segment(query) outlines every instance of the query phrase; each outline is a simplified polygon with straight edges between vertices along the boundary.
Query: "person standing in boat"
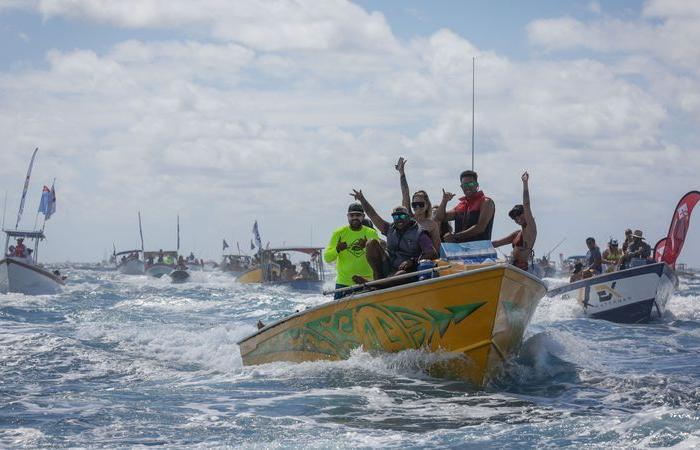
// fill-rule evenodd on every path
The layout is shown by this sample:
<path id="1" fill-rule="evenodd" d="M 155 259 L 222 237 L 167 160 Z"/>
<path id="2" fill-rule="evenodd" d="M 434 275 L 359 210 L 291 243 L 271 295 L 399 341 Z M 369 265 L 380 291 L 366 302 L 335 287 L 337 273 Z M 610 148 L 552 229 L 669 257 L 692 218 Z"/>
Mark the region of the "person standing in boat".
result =
<path id="1" fill-rule="evenodd" d="M 409 215 L 408 209 L 403 206 L 396 206 L 391 213 L 393 224 L 383 220 L 364 196 L 361 190 L 354 190 L 350 195 L 360 202 L 370 218 L 381 233 L 387 237 L 386 249 L 382 247 L 379 241 L 372 241 L 367 244 L 367 260 L 373 271 L 373 275 L 375 280 L 415 271 L 421 259 L 436 259 L 438 255 L 429 234 Z M 359 284 L 365 282 L 361 277 L 355 277 L 354 281 Z"/>
<path id="2" fill-rule="evenodd" d="M 435 219 L 438 222 L 455 220 L 454 232 L 443 235 L 443 242 L 468 242 L 482 240 L 491 240 L 491 236 L 495 211 L 495 203 L 479 189 L 478 177 L 477 173 L 471 170 L 465 170 L 460 175 L 461 187 L 464 195 L 453 210 L 446 211 L 446 205 L 456 195 L 443 191 L 442 201 L 437 211 Z"/>
<path id="3" fill-rule="evenodd" d="M 26 248 L 23 242 L 25 240 L 22 238 L 17 238 L 16 243 L 14 256 L 17 257 L 25 257 L 26 253 Z"/>
<path id="4" fill-rule="evenodd" d="M 512 255 L 512 264 L 521 269 L 527 271 L 529 267 L 529 262 L 534 251 L 534 245 L 537 234 L 537 230 L 535 221 L 531 211 L 528 181 L 529 181 L 529 175 L 526 171 L 521 177 L 523 184 L 523 204 L 518 204 L 513 207 L 509 213 L 509 217 L 522 228 L 513 232 L 509 235 L 499 240 L 491 242 L 495 248 L 505 245 L 511 244 L 513 248 Z"/>
<path id="5" fill-rule="evenodd" d="M 373 279 L 373 272 L 367 260 L 366 247 L 368 242 L 380 240 L 376 229 L 363 225 L 365 218 L 364 209 L 360 203 L 353 203 L 348 206 L 347 216 L 348 224 L 335 230 L 324 252 L 324 259 L 328 264 L 336 260 L 336 270 L 337 274 L 336 289 L 340 289 L 354 284 L 353 277 L 358 275 L 368 280 Z M 335 299 L 339 299 L 352 292 L 335 292 Z"/>
<path id="6" fill-rule="evenodd" d="M 432 205 L 428 195 L 425 191 L 421 190 L 415 192 L 411 198 L 409 195 L 409 188 L 405 172 L 405 165 L 407 161 L 401 156 L 395 166 L 400 175 L 400 184 L 402 195 L 402 204 L 408 211 L 410 216 L 430 235 L 434 248 L 439 251 L 441 243 L 440 223 L 433 219 Z"/>
<path id="7" fill-rule="evenodd" d="M 603 262 L 606 264 L 606 272 L 612 272 L 616 270 L 622 256 L 622 253 L 618 247 L 618 241 L 612 238 L 608 243 L 608 248 L 603 252 L 602 257 Z"/>
<path id="8" fill-rule="evenodd" d="M 599 248 L 596 244 L 595 240 L 592 236 L 586 239 L 586 244 L 589 249 L 586 256 L 587 265 L 583 273 L 583 278 L 589 278 L 593 276 L 600 275 L 602 272 L 602 256 Z"/>

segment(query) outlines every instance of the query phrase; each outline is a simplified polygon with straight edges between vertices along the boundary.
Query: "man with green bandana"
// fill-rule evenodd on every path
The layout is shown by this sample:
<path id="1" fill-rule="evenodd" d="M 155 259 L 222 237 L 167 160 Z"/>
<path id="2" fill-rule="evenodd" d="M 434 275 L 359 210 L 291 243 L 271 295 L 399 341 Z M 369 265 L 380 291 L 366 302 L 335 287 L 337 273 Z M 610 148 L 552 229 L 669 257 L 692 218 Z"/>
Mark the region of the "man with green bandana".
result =
<path id="1" fill-rule="evenodd" d="M 360 203 L 353 203 L 349 205 L 347 214 L 348 224 L 335 230 L 324 253 L 324 259 L 328 264 L 337 260 L 336 265 L 337 276 L 336 283 L 336 290 L 353 285 L 353 276 L 358 275 L 368 280 L 373 280 L 373 272 L 366 258 L 366 243 L 371 240 L 379 240 L 379 235 L 375 229 L 362 225 L 365 218 L 364 209 Z M 335 299 L 339 299 L 352 292 L 350 291 L 335 293 Z"/>

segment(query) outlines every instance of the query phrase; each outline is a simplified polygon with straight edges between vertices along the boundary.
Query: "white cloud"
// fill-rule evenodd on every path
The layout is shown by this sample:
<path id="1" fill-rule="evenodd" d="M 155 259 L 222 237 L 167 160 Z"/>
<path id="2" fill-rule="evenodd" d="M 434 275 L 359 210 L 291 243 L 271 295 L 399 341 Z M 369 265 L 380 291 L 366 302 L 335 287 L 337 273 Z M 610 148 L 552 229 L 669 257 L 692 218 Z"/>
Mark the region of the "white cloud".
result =
<path id="1" fill-rule="evenodd" d="M 87 0 L 40 0 L 39 9 L 45 17 L 62 16 L 132 28 L 153 28 L 202 30 L 217 39 L 234 41 L 259 50 L 271 51 L 287 49 L 301 49 L 324 50 L 339 48 L 359 48 L 369 50 L 389 51 L 397 49 L 398 45 L 382 14 L 366 12 L 361 8 L 344 0 L 325 0 L 321 2 L 309 0 L 280 0 L 265 2 L 242 0 L 232 2 L 224 0 L 210 0 L 193 2 L 186 0 L 124 0 L 116 2 Z"/>
<path id="2" fill-rule="evenodd" d="M 640 19 L 627 22 L 605 17 L 590 23 L 566 19 L 533 22 L 529 29 L 531 41 L 549 51 L 579 47 L 591 49 L 588 57 L 564 58 L 546 55 L 537 60 L 514 60 L 480 47 L 447 28 L 399 45 L 382 17 L 345 2 L 322 3 L 314 12 L 304 3 L 209 3 L 171 2 L 162 15 L 156 14 L 160 2 L 110 2 L 105 5 L 77 0 L 41 3 L 42 14 L 101 21 L 125 27 L 188 27 L 181 39 L 156 42 L 130 39 L 107 48 L 56 49 L 46 53 L 48 68 L 0 72 L 0 135 L 10 153 L 0 171 L 3 187 L 14 192 L 21 183 L 28 153 L 35 144 L 42 148 L 36 180 L 59 176 L 61 207 L 49 231 L 63 237 L 82 227 L 104 230 L 100 235 L 82 236 L 88 242 L 78 258 L 92 258 L 113 238 L 126 247 L 136 241 L 134 211 L 143 210 L 148 245 L 166 245 L 177 211 L 190 229 L 205 230 L 197 242 L 212 241 L 208 250 L 213 257 L 223 235 L 246 242 L 252 220 L 259 218 L 267 240 L 292 242 L 314 227 L 317 244 L 343 219 L 350 188 L 361 187 L 382 212 L 399 202 L 398 179 L 392 165 L 400 154 L 408 157 L 410 187 L 427 189 L 436 203 L 442 188 L 456 189 L 458 172 L 470 164 L 472 57 L 477 57 L 477 166 L 484 188 L 498 203 L 497 235 L 512 228 L 504 213 L 520 196 L 519 174 L 526 168 L 532 173 L 534 202 L 541 231 L 539 252 L 563 236 L 616 233 L 627 226 L 649 224 L 645 234 L 663 233 L 668 221 L 664 214 L 650 214 L 678 200 L 669 178 L 679 187 L 692 186 L 700 156 L 669 140 L 666 128 L 680 115 L 699 111 L 697 66 L 666 66 L 658 63 L 654 38 L 665 29 Z M 60 246 L 43 253 L 58 260 L 72 244 L 68 237 L 63 253 Z M 617 51 L 625 54 L 609 62 L 595 54 Z M 210 31 L 205 39 L 190 33 L 190 27 Z M 649 74 L 645 84 L 631 78 L 641 73 Z M 289 28 L 277 26 L 289 14 Z M 646 15 L 657 14 L 650 3 Z"/>

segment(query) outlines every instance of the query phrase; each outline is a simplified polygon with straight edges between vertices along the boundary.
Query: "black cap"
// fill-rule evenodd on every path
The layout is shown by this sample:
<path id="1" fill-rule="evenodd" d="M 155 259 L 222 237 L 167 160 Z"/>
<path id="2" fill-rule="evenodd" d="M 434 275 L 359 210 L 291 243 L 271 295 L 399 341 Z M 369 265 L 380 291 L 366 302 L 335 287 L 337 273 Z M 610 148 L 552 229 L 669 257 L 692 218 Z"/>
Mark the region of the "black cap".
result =
<path id="1" fill-rule="evenodd" d="M 356 212 L 363 213 L 365 212 L 363 207 L 360 203 L 354 202 L 356 203 L 351 203 L 348 207 L 348 213 L 352 212 Z"/>

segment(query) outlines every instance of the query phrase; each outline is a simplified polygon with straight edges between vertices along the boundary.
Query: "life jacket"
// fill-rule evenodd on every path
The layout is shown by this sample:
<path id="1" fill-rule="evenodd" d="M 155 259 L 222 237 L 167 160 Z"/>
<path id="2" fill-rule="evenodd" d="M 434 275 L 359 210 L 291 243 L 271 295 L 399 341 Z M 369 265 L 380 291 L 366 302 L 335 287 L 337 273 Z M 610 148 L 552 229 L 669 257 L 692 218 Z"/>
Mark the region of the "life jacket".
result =
<path id="1" fill-rule="evenodd" d="M 479 191 L 470 198 L 464 197 L 460 198 L 460 201 L 454 209 L 455 215 L 455 234 L 464 231 L 477 224 L 479 220 L 481 207 L 483 203 L 487 198 L 482 191 Z M 491 240 L 491 236 L 494 218 L 492 217 L 483 232 L 470 238 L 466 241 Z"/>
<path id="2" fill-rule="evenodd" d="M 387 236 L 387 248 L 392 269 L 397 270 L 399 265 L 405 261 L 411 259 L 415 259 L 421 256 L 422 251 L 418 241 L 420 234 L 426 231 L 418 225 L 414 220 L 413 223 L 402 231 L 397 230 L 392 223 Z"/>

